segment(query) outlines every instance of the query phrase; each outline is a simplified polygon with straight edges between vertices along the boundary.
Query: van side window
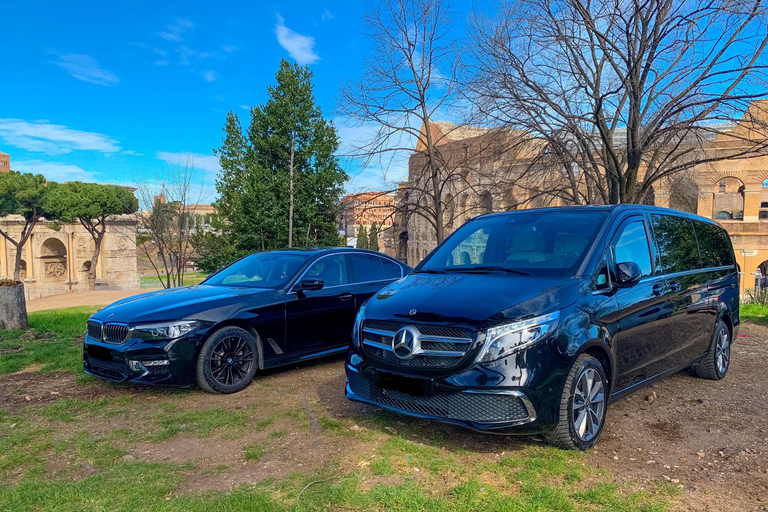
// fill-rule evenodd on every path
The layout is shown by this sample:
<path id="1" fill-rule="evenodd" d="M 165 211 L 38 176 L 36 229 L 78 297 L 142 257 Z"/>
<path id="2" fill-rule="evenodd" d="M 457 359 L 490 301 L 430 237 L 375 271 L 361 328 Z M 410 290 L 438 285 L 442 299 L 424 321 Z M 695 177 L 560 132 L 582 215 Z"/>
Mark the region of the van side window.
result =
<path id="1" fill-rule="evenodd" d="M 692 221 L 686 218 L 668 215 L 651 215 L 652 223 L 659 250 L 661 257 L 664 274 L 668 274 L 701 268 L 698 246 Z"/>
<path id="2" fill-rule="evenodd" d="M 620 234 L 615 238 L 614 247 L 615 263 L 633 262 L 639 265 L 643 277 L 652 275 L 652 269 L 649 244 L 645 228 L 643 221 L 638 219 L 624 225 Z"/>
<path id="3" fill-rule="evenodd" d="M 707 268 L 733 265 L 733 260 L 730 247 L 724 231 L 716 225 L 698 221 L 693 224 L 700 249 L 702 262 L 703 267 Z"/>

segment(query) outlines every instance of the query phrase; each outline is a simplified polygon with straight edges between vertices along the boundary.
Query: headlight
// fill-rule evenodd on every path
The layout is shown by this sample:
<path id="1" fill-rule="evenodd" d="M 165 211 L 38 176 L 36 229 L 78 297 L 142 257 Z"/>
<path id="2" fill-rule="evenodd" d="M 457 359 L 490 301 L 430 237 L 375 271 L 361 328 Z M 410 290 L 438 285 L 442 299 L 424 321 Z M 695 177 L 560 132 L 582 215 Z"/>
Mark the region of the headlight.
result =
<path id="1" fill-rule="evenodd" d="M 176 322 L 168 322 L 140 325 L 135 326 L 133 335 L 138 338 L 150 340 L 171 339 L 177 338 L 194 331 L 199 327 L 199 322 L 195 321 L 178 321 Z"/>
<path id="2" fill-rule="evenodd" d="M 365 304 L 363 304 L 358 311 L 354 322 L 352 334 L 352 342 L 356 347 L 360 347 L 361 342 L 360 339 L 362 335 L 362 324 L 364 320 Z"/>
<path id="3" fill-rule="evenodd" d="M 487 330 L 485 344 L 477 362 L 490 362 L 500 359 L 529 346 L 553 333 L 557 326 L 559 319 L 559 311 L 531 319 L 495 327 Z"/>

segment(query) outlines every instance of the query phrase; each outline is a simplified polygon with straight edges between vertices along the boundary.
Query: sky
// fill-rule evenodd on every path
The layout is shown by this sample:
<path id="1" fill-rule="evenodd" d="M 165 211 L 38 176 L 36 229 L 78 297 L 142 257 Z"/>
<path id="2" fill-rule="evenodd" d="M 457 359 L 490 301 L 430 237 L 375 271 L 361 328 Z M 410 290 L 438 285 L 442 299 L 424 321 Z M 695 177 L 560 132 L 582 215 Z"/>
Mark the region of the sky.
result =
<path id="1" fill-rule="evenodd" d="M 327 118 L 337 121 L 342 144 L 355 132 L 334 115 L 339 83 L 357 77 L 368 49 L 362 19 L 366 2 L 333 0 L 277 2 L 248 1 L 228 2 L 64 1 L 3 2 L 0 36 L 0 151 L 10 154 L 14 171 L 40 173 L 55 181 L 76 180 L 126 184 L 155 181 L 184 160 L 195 164 L 208 201 L 215 198 L 214 186 L 218 163 L 211 150 L 220 144 L 226 114 L 230 109 L 246 120 L 250 107 L 265 102 L 267 86 L 272 84 L 281 58 L 309 64 L 314 74 L 316 100 Z M 346 184 L 348 192 L 383 186 L 380 169 L 361 170 L 357 163 L 343 163 L 353 179 Z M 406 174 L 402 161 L 386 175 L 390 181 Z"/>

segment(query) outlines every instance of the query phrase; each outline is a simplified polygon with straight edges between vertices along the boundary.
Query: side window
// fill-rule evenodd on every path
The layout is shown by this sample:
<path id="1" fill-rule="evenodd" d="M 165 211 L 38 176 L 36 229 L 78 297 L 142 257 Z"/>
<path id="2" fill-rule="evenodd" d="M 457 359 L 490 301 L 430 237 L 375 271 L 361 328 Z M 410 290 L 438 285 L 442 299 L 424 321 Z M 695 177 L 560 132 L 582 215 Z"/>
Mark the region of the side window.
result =
<path id="1" fill-rule="evenodd" d="M 692 221 L 687 218 L 667 215 L 651 215 L 652 222 L 661 257 L 664 274 L 686 271 L 701 268 L 698 247 Z"/>
<path id="2" fill-rule="evenodd" d="M 324 281 L 324 287 L 328 287 L 349 284 L 345 259 L 343 254 L 337 254 L 335 255 L 327 256 L 320 259 L 311 266 L 303 278 L 307 278 L 320 279 Z"/>
<path id="3" fill-rule="evenodd" d="M 650 249 L 643 220 L 638 219 L 627 223 L 623 226 L 619 234 L 618 232 L 613 245 L 615 258 L 615 263 L 632 262 L 638 264 L 642 272 L 643 277 L 652 275 L 652 270 Z"/>
<path id="4" fill-rule="evenodd" d="M 730 246 L 726 237 L 726 233 L 716 225 L 698 221 L 693 223 L 701 254 L 702 266 L 706 268 L 733 265 L 733 259 Z"/>
<path id="5" fill-rule="evenodd" d="M 397 264 L 389 260 L 380 257 L 383 267 L 386 280 L 387 279 L 399 279 L 401 276 L 401 267 Z"/>
<path id="6" fill-rule="evenodd" d="M 353 282 L 357 283 L 384 280 L 386 279 L 384 268 L 382 264 L 383 259 L 375 255 L 363 254 L 352 254 L 348 256 L 351 258 L 352 266 Z"/>

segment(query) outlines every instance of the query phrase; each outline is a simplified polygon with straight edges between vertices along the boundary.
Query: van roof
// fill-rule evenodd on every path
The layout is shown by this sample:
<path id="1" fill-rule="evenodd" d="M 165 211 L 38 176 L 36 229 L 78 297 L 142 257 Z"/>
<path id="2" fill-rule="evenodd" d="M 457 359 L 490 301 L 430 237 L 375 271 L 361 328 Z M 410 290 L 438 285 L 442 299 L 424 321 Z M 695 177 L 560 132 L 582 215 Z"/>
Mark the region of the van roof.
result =
<path id="1" fill-rule="evenodd" d="M 613 215 L 628 211 L 633 211 L 664 214 L 668 214 L 685 217 L 714 224 L 717 224 L 711 219 L 694 214 L 673 209 L 649 205 L 626 203 L 621 204 L 599 205 L 584 205 L 562 206 L 517 210 L 495 213 L 484 214 L 474 218 L 493 216 L 499 216 L 508 215 L 520 212 L 528 212 L 567 211 L 571 212 L 602 211 L 611 212 Z"/>

